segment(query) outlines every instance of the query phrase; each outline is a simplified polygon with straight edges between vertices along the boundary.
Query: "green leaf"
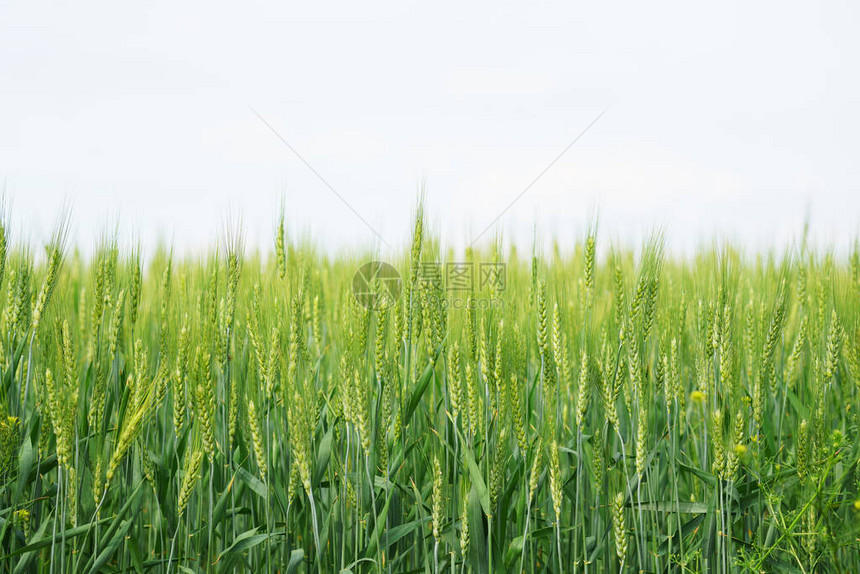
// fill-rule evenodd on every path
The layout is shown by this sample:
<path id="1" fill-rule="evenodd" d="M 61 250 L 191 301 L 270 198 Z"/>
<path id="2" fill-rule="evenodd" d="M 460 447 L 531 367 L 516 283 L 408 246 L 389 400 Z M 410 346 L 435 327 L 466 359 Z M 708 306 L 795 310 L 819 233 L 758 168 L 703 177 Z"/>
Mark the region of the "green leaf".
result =
<path id="1" fill-rule="evenodd" d="M 702 549 L 703 557 L 716 567 L 716 551 L 718 532 L 717 514 L 713 512 L 706 515 L 706 525 L 703 534 Z M 715 491 L 714 498 L 715 500 L 718 494 Z M 716 506 L 716 499 L 713 504 Z"/>
<path id="2" fill-rule="evenodd" d="M 303 549 L 299 548 L 292 551 L 291 553 L 289 562 L 286 570 L 286 574 L 291 574 L 295 572 L 301 564 L 304 558 L 304 553 Z"/>
<path id="3" fill-rule="evenodd" d="M 331 455 L 334 425 L 330 425 L 321 442 L 318 448 L 315 467 L 314 466 L 313 487 L 319 486 L 320 482 L 325 474 Z"/>
<path id="4" fill-rule="evenodd" d="M 809 409 L 797 396 L 791 389 L 785 387 L 785 392 L 789 401 L 796 411 L 797 420 L 804 419 L 811 419 L 812 417 Z"/>
<path id="5" fill-rule="evenodd" d="M 489 565 L 487 549 L 487 541 L 485 528 L 484 517 L 479 499 L 479 495 L 474 485 L 470 491 L 468 502 L 468 513 L 470 540 L 469 558 L 472 572 L 485 573 L 489 571 Z"/>
<path id="6" fill-rule="evenodd" d="M 226 487 L 220 496 L 213 511 L 213 523 L 216 524 L 220 523 L 223 518 L 226 514 L 227 505 L 231 500 L 231 494 L 235 480 L 235 472 Z"/>
<path id="7" fill-rule="evenodd" d="M 35 547 L 33 542 L 31 544 L 3 558 L 2 562 L 5 562 L 9 557 L 26 552 L 27 554 L 20 559 L 14 571 L 15 574 L 22 572 L 28 566 L 30 561 L 35 557 L 35 553 L 33 551 L 41 546 Z M 37 541 L 42 541 L 46 539 L 45 536 L 50 519 L 51 514 L 50 511 L 42 522 L 39 529 L 32 538 Z M 51 538 L 49 536 L 46 543 L 42 545 L 45 546 L 51 542 Z"/>
<path id="8" fill-rule="evenodd" d="M 50 520 L 50 514 L 42 523 L 39 531 L 34 535 L 32 540 L 29 544 L 10 553 L 4 556 L 0 557 L 0 561 L 4 561 L 14 556 L 27 553 L 49 546 L 52 541 L 52 535 L 45 536 Z M 56 535 L 57 539 L 62 539 L 63 537 L 67 540 L 84 534 L 90 530 L 95 522 L 69 529 Z M 101 524 L 108 522 L 110 518 L 104 518 L 97 523 Z"/>
<path id="9" fill-rule="evenodd" d="M 402 423 L 405 428 L 407 426 L 415 410 L 420 402 L 422 397 L 425 392 L 434 373 L 435 361 L 431 360 L 426 367 L 418 381 L 407 404 Z"/>
<path id="10" fill-rule="evenodd" d="M 364 555 L 368 558 L 375 555 L 377 550 L 381 534 L 385 527 L 386 522 L 385 517 L 387 516 L 391 500 L 391 495 L 389 491 L 383 508 L 379 513 L 376 520 L 376 527 L 373 532 L 371 540 Z"/>
<path id="11" fill-rule="evenodd" d="M 697 514 L 683 525 L 682 524 L 680 536 L 685 539 L 690 533 L 695 531 L 699 527 L 706 517 L 706 514 Z M 666 536 L 658 549 L 661 554 L 667 550 L 670 537 Z M 677 546 L 678 533 L 675 533 L 675 541 L 672 543 Z"/>
<path id="12" fill-rule="evenodd" d="M 134 520 L 130 518 L 122 521 L 118 528 L 115 530 L 113 535 L 93 562 L 92 566 L 89 570 L 90 574 L 94 574 L 100 570 L 102 566 L 106 563 L 117 550 L 131 527 Z"/>
<path id="13" fill-rule="evenodd" d="M 473 486 L 477 491 L 479 500 L 485 514 L 488 516 L 490 515 L 490 501 L 489 492 L 485 483 L 480 469 L 478 466 L 459 429 L 455 428 L 463 446 L 461 451 L 468 467 Z"/>
<path id="14" fill-rule="evenodd" d="M 242 557 L 244 552 L 260 544 L 268 539 L 272 535 L 268 534 L 255 534 L 260 527 L 258 527 L 248 530 L 237 536 L 231 545 L 220 554 L 215 563 L 218 565 L 218 572 L 223 573 L 230 572 Z"/>
<path id="15" fill-rule="evenodd" d="M 142 560 L 141 554 L 137 540 L 133 537 L 129 537 L 127 542 L 128 544 L 128 552 L 132 562 L 134 569 L 138 574 L 142 574 L 145 569 Z"/>
<path id="16" fill-rule="evenodd" d="M 236 467 L 236 474 L 241 481 L 250 489 L 263 499 L 266 500 L 267 496 L 267 489 L 265 484 L 258 478 L 250 473 L 242 467 Z"/>
<path id="17" fill-rule="evenodd" d="M 485 514 L 488 516 L 490 515 L 490 501 L 489 492 L 482 475 L 481 471 L 476 462 L 469 449 L 463 448 L 462 451 L 468 467 L 473 487 L 477 493 L 478 499 Z"/>
<path id="18" fill-rule="evenodd" d="M 524 545 L 524 536 L 520 535 L 511 541 L 506 552 L 505 559 L 505 565 L 509 570 L 515 560 L 521 557 Z"/>
<path id="19" fill-rule="evenodd" d="M 388 529 L 383 537 L 383 542 L 381 546 L 381 550 L 386 550 L 391 546 L 409 534 L 414 530 L 419 528 L 426 522 L 430 521 L 432 517 L 428 516 L 421 519 L 419 519 Z"/>
<path id="20" fill-rule="evenodd" d="M 117 539 L 117 546 L 122 539 L 122 537 L 117 538 L 116 533 L 123 528 L 128 529 L 133 521 L 133 518 L 128 520 L 128 525 L 120 519 L 138 502 L 138 496 L 145 481 L 140 481 L 132 492 L 128 497 L 128 499 L 118 513 L 112 519 L 111 525 L 103 535 L 102 540 L 112 540 Z M 102 554 L 97 558 L 90 556 L 90 560 L 87 564 L 81 571 L 89 569 L 90 573 L 97 569 L 94 564 L 91 568 L 88 568 L 94 559 L 101 558 Z M 105 561 L 110 558 L 110 553 L 104 557 Z M 77 563 L 75 570 L 77 570 Z"/>
<path id="21" fill-rule="evenodd" d="M 35 452 L 33 448 L 31 439 L 28 435 L 24 439 L 21 445 L 18 459 L 18 475 L 13 499 L 13 503 L 20 501 L 26 486 L 29 481 L 29 477 L 35 461 Z"/>
<path id="22" fill-rule="evenodd" d="M 693 467 L 685 464 L 678 460 L 678 464 L 681 469 L 686 471 L 701 479 L 704 482 L 711 486 L 715 487 L 717 484 L 717 479 L 714 475 Z"/>

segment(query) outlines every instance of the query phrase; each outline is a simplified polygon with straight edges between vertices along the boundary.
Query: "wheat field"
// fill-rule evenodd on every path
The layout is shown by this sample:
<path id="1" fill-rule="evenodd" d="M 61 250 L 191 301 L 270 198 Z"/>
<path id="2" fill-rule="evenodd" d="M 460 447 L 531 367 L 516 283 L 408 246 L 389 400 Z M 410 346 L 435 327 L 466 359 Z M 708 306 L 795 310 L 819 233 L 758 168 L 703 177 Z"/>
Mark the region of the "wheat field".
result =
<path id="1" fill-rule="evenodd" d="M 164 247 L 147 253 L 107 233 L 92 256 L 80 256 L 69 238 L 66 216 L 44 250 L 12 240 L 7 217 L 0 232 L 0 572 L 515 572 L 860 572 L 860 445 L 854 443 L 860 402 L 860 253 L 855 247 L 846 258 L 811 248 L 803 241 L 778 253 L 745 254 L 729 245 L 714 245 L 688 259 L 668 256 L 659 233 L 632 250 L 598 243 L 593 225 L 578 244 L 535 253 L 503 247 L 500 240 L 458 256 L 430 233 L 419 204 L 411 240 L 398 255 L 329 255 L 289 236 L 282 217 L 263 253 L 245 249 L 240 228 L 226 229 L 208 252 L 180 258 Z M 378 273 L 377 258 L 389 262 L 397 275 Z"/>

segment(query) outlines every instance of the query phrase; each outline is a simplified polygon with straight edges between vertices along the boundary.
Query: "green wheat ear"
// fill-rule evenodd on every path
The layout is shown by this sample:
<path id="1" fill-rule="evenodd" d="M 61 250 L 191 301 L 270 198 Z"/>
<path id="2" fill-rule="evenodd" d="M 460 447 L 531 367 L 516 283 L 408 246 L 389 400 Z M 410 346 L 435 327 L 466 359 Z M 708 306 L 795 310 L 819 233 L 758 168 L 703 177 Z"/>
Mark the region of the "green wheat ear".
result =
<path id="1" fill-rule="evenodd" d="M 432 510 L 431 516 L 432 520 L 432 531 L 434 539 L 438 542 L 441 541 L 441 534 L 444 515 L 443 484 L 443 480 L 442 469 L 438 457 L 434 457 L 433 464 Z"/>
<path id="2" fill-rule="evenodd" d="M 130 404 L 130 409 L 126 411 L 126 415 L 120 424 L 118 437 L 114 445 L 107 469 L 105 487 L 106 493 L 114 476 L 118 469 L 121 462 L 140 434 L 150 414 L 150 409 L 154 398 L 152 385 L 147 385 L 144 389 L 139 391 L 139 399 L 135 402 Z M 138 381 L 138 386 L 144 385 L 144 381 Z"/>
<path id="3" fill-rule="evenodd" d="M 470 540 L 468 510 L 468 497 L 464 496 L 462 500 L 460 519 L 461 528 L 459 541 L 461 558 L 464 562 L 469 552 Z"/>
<path id="4" fill-rule="evenodd" d="M 614 498 L 612 508 L 612 522 L 616 554 L 620 562 L 623 564 L 627 555 L 628 550 L 627 531 L 624 512 L 624 494 L 619 492 Z"/>
<path id="5" fill-rule="evenodd" d="M 253 449 L 262 480 L 265 481 L 268 469 L 266 451 L 263 435 L 258 416 L 256 406 L 253 400 L 250 400 L 247 405 L 248 411 L 248 422 L 252 438 Z"/>
<path id="6" fill-rule="evenodd" d="M 178 493 L 177 514 L 180 518 L 184 515 L 196 485 L 200 478 L 200 474 L 204 453 L 200 448 L 195 448 L 186 455 L 183 468 L 182 481 Z"/>
<path id="7" fill-rule="evenodd" d="M 548 445 L 550 468 L 549 466 L 550 484 L 550 491 L 553 509 L 556 522 L 559 522 L 561 518 L 562 500 L 562 485 L 560 465 L 558 451 L 558 445 L 554 440 Z"/>

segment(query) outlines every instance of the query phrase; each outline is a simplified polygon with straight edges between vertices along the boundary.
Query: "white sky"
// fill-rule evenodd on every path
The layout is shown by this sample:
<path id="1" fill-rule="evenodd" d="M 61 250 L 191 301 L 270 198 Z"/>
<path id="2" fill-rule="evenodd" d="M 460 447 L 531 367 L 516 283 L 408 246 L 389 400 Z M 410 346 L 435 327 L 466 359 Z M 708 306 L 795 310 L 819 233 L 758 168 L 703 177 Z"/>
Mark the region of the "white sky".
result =
<path id="1" fill-rule="evenodd" d="M 125 236 L 137 235 L 149 246 L 166 236 L 181 250 L 197 249 L 215 239 L 228 214 L 242 214 L 249 243 L 268 246 L 282 193 L 292 231 L 309 233 L 324 247 L 371 245 L 375 236 L 250 110 L 254 107 L 393 246 L 405 244 L 418 186 L 425 182 L 429 214 L 446 242 L 462 245 L 491 221 L 604 107 L 611 106 L 601 119 L 501 220 L 505 235 L 528 247 L 536 223 L 542 236 L 571 241 L 598 210 L 604 236 L 636 243 L 657 226 L 663 226 L 672 249 L 686 251 L 717 236 L 731 238 L 752 249 L 785 245 L 798 237 L 809 212 L 814 236 L 824 245 L 846 246 L 858 233 L 860 202 L 860 6 L 847 2 L 592 3 L 542 2 L 241 3 L 229 8 L 212 2 L 46 3 L 15 1 L 0 3 L 0 183 L 14 199 L 13 223 L 25 238 L 40 242 L 49 231 L 65 198 L 74 206 L 73 227 L 78 244 L 86 249 L 109 223 L 118 220 Z"/>

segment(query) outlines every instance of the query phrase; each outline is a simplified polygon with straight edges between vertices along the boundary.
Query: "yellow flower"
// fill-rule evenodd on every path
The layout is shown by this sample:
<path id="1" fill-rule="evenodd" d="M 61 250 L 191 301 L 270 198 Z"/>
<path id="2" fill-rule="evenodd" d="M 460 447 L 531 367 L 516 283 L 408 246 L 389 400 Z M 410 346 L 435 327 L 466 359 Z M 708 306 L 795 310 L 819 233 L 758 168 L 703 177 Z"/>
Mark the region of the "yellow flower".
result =
<path id="1" fill-rule="evenodd" d="M 735 453 L 739 456 L 743 456 L 747 451 L 748 450 L 746 446 L 742 444 L 737 444 L 734 448 Z"/>
<path id="2" fill-rule="evenodd" d="M 13 416 L 9 416 L 4 419 L 0 419 L 0 474 L 2 474 L 11 468 L 16 457 L 16 453 L 19 442 L 20 428 L 20 422 L 18 418 Z"/>
<path id="3" fill-rule="evenodd" d="M 856 511 L 860 511 L 860 500 L 855 500 L 853 506 L 854 504 L 854 508 Z"/>
<path id="4" fill-rule="evenodd" d="M 690 395 L 691 400 L 695 402 L 700 402 L 704 401 L 705 397 L 705 393 L 701 391 L 697 390 L 694 390 Z"/>

